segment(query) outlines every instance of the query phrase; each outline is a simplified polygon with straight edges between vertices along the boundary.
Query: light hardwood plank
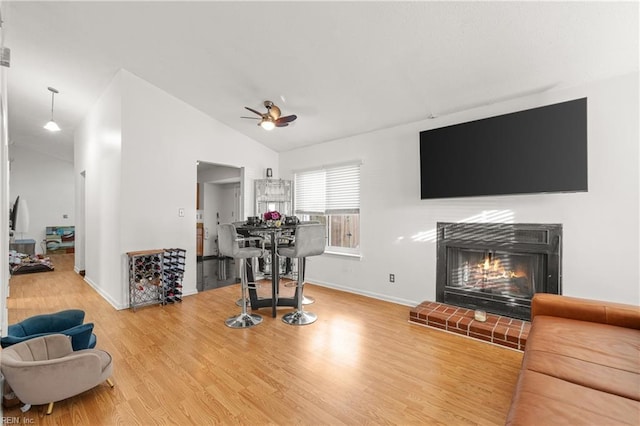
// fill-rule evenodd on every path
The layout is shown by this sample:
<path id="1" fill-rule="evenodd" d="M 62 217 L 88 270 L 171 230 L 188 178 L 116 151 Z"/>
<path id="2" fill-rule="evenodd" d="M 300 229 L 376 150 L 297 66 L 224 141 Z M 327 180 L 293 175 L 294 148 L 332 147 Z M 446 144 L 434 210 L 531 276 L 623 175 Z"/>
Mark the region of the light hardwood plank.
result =
<path id="1" fill-rule="evenodd" d="M 289 326 L 280 319 L 290 308 L 278 308 L 278 318 L 270 318 L 270 309 L 257 310 L 264 318 L 263 324 L 248 330 L 233 330 L 224 325 L 224 318 L 240 311 L 235 302 L 240 295 L 237 285 L 212 290 L 188 297 L 180 304 L 116 311 L 72 270 L 73 255 L 58 255 L 54 257 L 55 272 L 14 276 L 11 281 L 11 296 L 8 301 L 10 324 L 37 314 L 72 308 L 85 309 L 87 322 L 94 322 L 99 347 L 111 353 L 114 361 L 113 390 L 106 383 L 75 397 L 56 403 L 51 416 L 43 416 L 45 406 L 35 407 L 25 414 L 14 408 L 5 410 L 5 416 L 18 416 L 25 423 L 32 420 L 39 425 L 141 425 L 266 424 L 396 424 L 489 425 L 504 424 L 522 357 L 519 352 L 408 323 L 409 307 L 399 305 L 312 285 L 306 287 L 307 293 L 316 297 L 316 303 L 306 307 L 320 316 L 315 324 L 302 327 Z"/>

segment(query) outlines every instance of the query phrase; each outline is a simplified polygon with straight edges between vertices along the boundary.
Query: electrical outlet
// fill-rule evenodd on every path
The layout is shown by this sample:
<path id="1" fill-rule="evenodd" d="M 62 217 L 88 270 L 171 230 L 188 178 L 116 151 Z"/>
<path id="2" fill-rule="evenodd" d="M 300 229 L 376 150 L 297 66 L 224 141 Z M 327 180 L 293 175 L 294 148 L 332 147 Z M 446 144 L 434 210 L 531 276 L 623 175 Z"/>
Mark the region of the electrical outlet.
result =
<path id="1" fill-rule="evenodd" d="M 395 283 L 395 274 L 389 274 L 389 282 L 391 283 Z"/>

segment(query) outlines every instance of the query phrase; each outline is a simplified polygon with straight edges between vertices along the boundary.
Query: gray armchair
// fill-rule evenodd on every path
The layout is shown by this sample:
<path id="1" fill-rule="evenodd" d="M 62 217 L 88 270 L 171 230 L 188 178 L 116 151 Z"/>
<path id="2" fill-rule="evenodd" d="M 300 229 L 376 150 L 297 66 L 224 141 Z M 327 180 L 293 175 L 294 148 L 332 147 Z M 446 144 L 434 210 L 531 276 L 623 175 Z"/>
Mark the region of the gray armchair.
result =
<path id="1" fill-rule="evenodd" d="M 96 349 L 86 349 L 78 351 L 74 351 L 69 337 L 61 334 L 51 334 L 21 342 L 4 349 L 0 353 L 0 369 L 15 395 L 25 404 L 26 410 L 32 405 L 48 404 L 47 414 L 51 414 L 55 402 L 77 395 L 94 387 L 105 381 L 113 388 L 113 383 L 109 378 L 112 372 L 112 360 L 110 354 L 105 351 Z"/>

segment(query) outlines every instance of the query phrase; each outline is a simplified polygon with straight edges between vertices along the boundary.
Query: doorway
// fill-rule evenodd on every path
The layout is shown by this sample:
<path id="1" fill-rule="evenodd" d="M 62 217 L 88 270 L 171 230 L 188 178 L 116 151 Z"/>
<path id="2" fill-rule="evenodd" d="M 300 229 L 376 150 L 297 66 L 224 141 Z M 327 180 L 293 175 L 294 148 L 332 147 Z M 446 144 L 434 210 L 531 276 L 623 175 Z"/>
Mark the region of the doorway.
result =
<path id="1" fill-rule="evenodd" d="M 196 233 L 198 253 L 196 257 L 197 263 L 197 291 L 203 291 L 232 284 L 238 280 L 232 260 L 219 255 L 217 241 L 217 228 L 218 224 L 238 222 L 242 219 L 243 201 L 241 180 L 242 176 L 242 168 L 200 161 L 197 164 L 197 198 L 196 202 L 197 216 Z"/>

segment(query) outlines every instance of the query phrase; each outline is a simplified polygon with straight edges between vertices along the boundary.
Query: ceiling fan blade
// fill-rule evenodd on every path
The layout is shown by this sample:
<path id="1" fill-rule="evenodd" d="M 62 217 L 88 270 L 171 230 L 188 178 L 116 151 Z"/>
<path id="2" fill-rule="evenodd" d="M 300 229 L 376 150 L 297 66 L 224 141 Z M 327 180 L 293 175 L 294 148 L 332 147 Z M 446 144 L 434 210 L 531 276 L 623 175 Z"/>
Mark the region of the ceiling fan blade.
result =
<path id="1" fill-rule="evenodd" d="M 276 125 L 283 123 L 288 123 L 293 121 L 297 119 L 297 116 L 295 115 L 291 115 L 287 116 L 281 117 L 276 120 Z"/>
<path id="2" fill-rule="evenodd" d="M 246 107 L 244 108 L 260 116 L 261 117 L 263 117 L 263 114 L 249 107 L 244 106 Z"/>
<path id="3" fill-rule="evenodd" d="M 288 123 L 284 122 L 277 122 L 276 120 L 275 126 L 278 127 L 285 127 L 289 125 Z"/>
<path id="4" fill-rule="evenodd" d="M 258 117 L 252 117 L 242 116 L 239 118 L 250 119 L 260 120 L 260 118 Z"/>

